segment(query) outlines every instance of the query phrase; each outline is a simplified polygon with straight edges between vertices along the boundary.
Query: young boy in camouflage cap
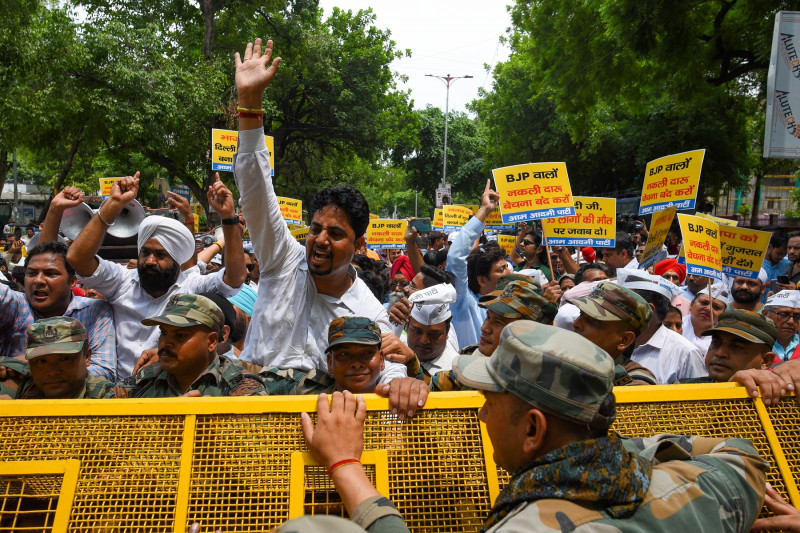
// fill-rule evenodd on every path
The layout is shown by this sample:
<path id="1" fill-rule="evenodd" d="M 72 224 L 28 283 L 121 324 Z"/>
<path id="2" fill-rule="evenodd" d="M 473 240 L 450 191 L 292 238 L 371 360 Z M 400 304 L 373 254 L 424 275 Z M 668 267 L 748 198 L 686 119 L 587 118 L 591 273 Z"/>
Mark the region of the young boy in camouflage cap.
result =
<path id="1" fill-rule="evenodd" d="M 365 317 L 346 316 L 333 319 L 329 326 L 326 353 L 328 370 L 316 369 L 309 371 L 294 369 L 265 368 L 260 373 L 270 394 L 280 394 L 284 395 L 329 393 L 347 390 L 354 394 L 375 393 L 390 397 L 390 409 L 402 418 L 413 416 L 416 409 L 424 404 L 429 389 L 424 381 L 413 378 L 395 378 L 387 384 L 379 384 L 380 373 L 384 366 L 384 357 L 381 351 L 382 333 L 376 323 Z"/>
<path id="2" fill-rule="evenodd" d="M 207 297 L 194 294 L 177 294 L 172 297 L 161 315 L 145 318 L 141 323 L 147 326 L 157 326 L 161 329 L 158 341 L 159 362 L 145 367 L 136 374 L 120 383 L 109 396 L 116 397 L 173 397 L 185 395 L 191 391 L 192 395 L 213 396 L 235 396 L 266 395 L 266 391 L 259 377 L 243 373 L 237 365 L 227 358 L 220 358 L 216 352 L 224 319 L 222 312 L 216 304 Z"/>
<path id="3" fill-rule="evenodd" d="M 71 317 L 57 316 L 36 321 L 28 328 L 27 337 L 26 357 L 28 368 L 23 370 L 24 377 L 16 391 L 9 389 L 0 393 L 18 399 L 45 399 L 102 398 L 114 384 L 102 378 L 88 374 L 88 367 L 91 363 L 91 350 L 87 341 L 88 337 L 85 327 L 77 320 Z"/>
<path id="4" fill-rule="evenodd" d="M 605 350 L 616 363 L 614 385 L 658 385 L 656 377 L 650 370 L 636 363 L 624 354 L 627 349 L 632 346 L 637 336 L 646 329 L 653 315 L 652 309 L 642 297 L 630 290 L 608 281 L 602 281 L 592 289 L 591 293 L 586 297 L 573 299 L 571 303 L 580 309 L 580 314 L 573 324 L 573 330 Z"/>

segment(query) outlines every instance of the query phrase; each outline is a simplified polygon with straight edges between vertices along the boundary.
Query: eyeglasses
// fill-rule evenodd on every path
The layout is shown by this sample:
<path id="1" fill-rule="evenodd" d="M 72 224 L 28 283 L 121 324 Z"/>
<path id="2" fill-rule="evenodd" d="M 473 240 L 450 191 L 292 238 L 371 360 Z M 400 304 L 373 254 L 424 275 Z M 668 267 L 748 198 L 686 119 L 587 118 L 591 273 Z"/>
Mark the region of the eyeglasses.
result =
<path id="1" fill-rule="evenodd" d="M 246 267 L 248 271 L 253 271 L 255 266 L 255 264 L 251 263 L 249 264 L 247 264 Z"/>
<path id="2" fill-rule="evenodd" d="M 523 244 L 527 246 L 536 246 L 536 243 L 532 241 L 527 240 L 523 240 Z"/>
<path id="3" fill-rule="evenodd" d="M 784 321 L 788 321 L 790 318 L 794 320 L 795 323 L 800 323 L 800 313 L 792 313 L 780 311 L 772 311 L 772 314 L 776 316 L 779 320 Z"/>
<path id="4" fill-rule="evenodd" d="M 394 288 L 396 287 L 400 289 L 403 289 L 409 286 L 409 282 L 391 282 L 390 284 L 390 288 Z"/>

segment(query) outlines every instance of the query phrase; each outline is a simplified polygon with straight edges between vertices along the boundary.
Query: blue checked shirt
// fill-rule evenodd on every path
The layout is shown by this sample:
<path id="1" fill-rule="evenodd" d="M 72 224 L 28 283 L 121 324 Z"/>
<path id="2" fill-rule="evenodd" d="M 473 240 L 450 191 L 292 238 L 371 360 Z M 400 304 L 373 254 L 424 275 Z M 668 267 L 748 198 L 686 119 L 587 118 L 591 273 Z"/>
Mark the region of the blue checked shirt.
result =
<path id="1" fill-rule="evenodd" d="M 91 363 L 89 367 L 89 374 L 112 381 L 116 381 L 116 363 L 115 330 L 111 306 L 106 301 L 73 296 L 64 314 L 81 322 L 87 330 L 91 351 Z M 0 284 L 0 355 L 25 360 L 25 352 L 27 337 L 27 330 L 32 323 L 42 317 L 33 311 L 24 293 L 11 290 L 7 285 Z"/>

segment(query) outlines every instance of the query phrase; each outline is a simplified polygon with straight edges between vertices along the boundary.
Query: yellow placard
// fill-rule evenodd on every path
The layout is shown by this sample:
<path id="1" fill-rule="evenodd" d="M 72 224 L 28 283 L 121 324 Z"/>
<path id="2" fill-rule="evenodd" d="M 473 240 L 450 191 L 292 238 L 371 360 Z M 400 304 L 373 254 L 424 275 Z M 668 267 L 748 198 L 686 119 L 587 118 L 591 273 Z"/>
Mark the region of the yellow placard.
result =
<path id="1" fill-rule="evenodd" d="M 107 198 L 110 194 L 111 189 L 114 183 L 123 177 L 110 177 L 108 178 L 99 178 L 100 193 L 102 198 Z"/>
<path id="2" fill-rule="evenodd" d="M 515 248 L 516 236 L 510 235 L 498 235 L 498 244 L 506 253 L 509 257 L 513 252 Z"/>
<path id="3" fill-rule="evenodd" d="M 283 197 L 277 197 L 282 216 L 287 223 L 288 224 L 295 224 L 299 225 L 303 224 L 302 211 L 302 200 Z"/>
<path id="4" fill-rule="evenodd" d="M 238 144 L 238 131 L 234 130 L 212 129 L 212 170 L 219 171 L 233 171 L 233 156 L 237 152 Z M 274 138 L 270 136 L 265 136 L 265 144 L 269 153 L 270 167 L 274 176 Z"/>
<path id="5" fill-rule="evenodd" d="M 448 232 L 459 231 L 466 223 L 473 214 L 471 208 L 458 205 L 445 205 L 443 208 L 443 231 Z"/>
<path id="6" fill-rule="evenodd" d="M 528 220 L 575 215 L 574 202 L 565 163 L 557 162 L 554 163 L 531 163 L 500 168 L 492 170 L 496 189 L 500 197 L 499 205 L 502 215 L 502 223 L 507 224 Z"/>
<path id="7" fill-rule="evenodd" d="M 732 226 L 720 226 L 720 235 L 722 270 L 726 275 L 743 277 L 756 280 L 762 266 L 768 245 L 771 237 L 771 233 L 747 228 Z"/>
<path id="8" fill-rule="evenodd" d="M 733 226 L 738 226 L 738 220 L 734 220 L 720 217 L 718 217 L 698 212 L 694 215 L 709 220 L 716 222 L 718 225 Z"/>
<path id="9" fill-rule="evenodd" d="M 444 226 L 443 221 L 443 208 L 435 208 L 432 226 L 432 230 L 442 231 Z"/>
<path id="10" fill-rule="evenodd" d="M 678 217 L 683 239 L 684 250 L 686 259 L 687 274 L 709 277 L 722 280 L 720 235 L 719 226 L 714 222 L 697 216 L 679 214 Z"/>
<path id="11" fill-rule="evenodd" d="M 668 236 L 671 225 L 677 211 L 676 206 L 672 206 L 653 214 L 648 239 L 639 264 L 639 268 L 646 268 L 652 264 L 665 243 Z"/>
<path id="12" fill-rule="evenodd" d="M 502 219 L 501 213 L 498 206 L 488 217 L 485 222 L 485 230 L 508 230 L 513 229 L 513 225 L 503 224 Z"/>
<path id="13" fill-rule="evenodd" d="M 292 235 L 298 242 L 307 238 L 309 233 L 309 227 L 300 227 L 302 228 L 291 230 Z"/>
<path id="14" fill-rule="evenodd" d="M 370 249 L 406 249 L 406 244 L 404 236 L 406 231 L 407 224 L 407 220 L 383 219 L 374 219 L 370 221 L 367 232 L 367 247 Z"/>
<path id="15" fill-rule="evenodd" d="M 370 213 L 369 215 L 369 219 L 372 220 L 372 219 L 376 219 L 380 218 L 379 215 L 374 214 Z"/>
<path id="16" fill-rule="evenodd" d="M 695 209 L 699 180 L 705 153 L 705 148 L 666 156 L 647 163 L 639 212 L 640 215 L 651 214 L 675 205 L 678 210 Z"/>
<path id="17" fill-rule="evenodd" d="M 472 212 L 473 215 L 476 215 L 480 207 L 479 205 L 469 204 L 455 204 L 453 205 L 458 205 L 469 208 Z"/>
<path id="18" fill-rule="evenodd" d="M 548 245 L 555 246 L 578 246 L 611 247 L 615 246 L 616 224 L 616 198 L 588 197 L 574 197 L 575 215 L 544 219 L 542 223 Z"/>

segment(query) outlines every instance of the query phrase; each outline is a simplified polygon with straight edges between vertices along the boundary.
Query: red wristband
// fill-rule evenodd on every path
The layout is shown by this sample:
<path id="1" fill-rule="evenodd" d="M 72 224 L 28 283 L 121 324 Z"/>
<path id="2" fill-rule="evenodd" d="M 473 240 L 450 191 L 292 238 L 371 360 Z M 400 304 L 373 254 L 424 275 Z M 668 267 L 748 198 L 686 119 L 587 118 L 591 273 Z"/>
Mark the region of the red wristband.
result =
<path id="1" fill-rule="evenodd" d="M 351 464 L 361 464 L 360 459 L 351 458 L 353 459 L 345 459 L 337 462 L 330 466 L 327 471 L 329 477 L 331 477 L 334 471 L 343 466 Z"/>
<path id="2" fill-rule="evenodd" d="M 251 113 L 239 112 L 238 115 L 239 118 L 255 118 L 259 120 L 260 122 L 262 119 L 262 115 L 260 114 Z"/>

